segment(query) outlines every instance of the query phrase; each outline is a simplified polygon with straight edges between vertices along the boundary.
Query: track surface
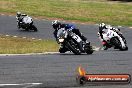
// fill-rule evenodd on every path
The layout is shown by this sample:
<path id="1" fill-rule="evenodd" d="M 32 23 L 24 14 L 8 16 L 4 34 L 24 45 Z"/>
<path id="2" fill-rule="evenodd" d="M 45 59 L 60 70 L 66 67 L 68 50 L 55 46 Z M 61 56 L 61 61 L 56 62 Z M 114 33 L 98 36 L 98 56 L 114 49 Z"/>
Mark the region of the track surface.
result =
<path id="1" fill-rule="evenodd" d="M 86 55 L 60 54 L 44 55 L 16 56 L 0 56 L 0 88 L 51 88 L 58 87 L 56 88 L 68 87 L 72 87 L 82 88 L 80 87 L 87 88 L 112 88 L 110 87 L 117 88 L 131 88 L 132 86 L 131 84 L 125 85 L 87 85 L 81 86 L 77 85 L 75 80 L 77 67 L 81 65 L 81 66 L 85 68 L 88 73 L 97 73 L 101 74 L 110 73 L 127 73 L 131 75 L 132 75 L 132 48 L 131 50 L 132 44 L 132 40 L 131 36 L 132 32 L 132 29 L 124 28 L 120 28 L 123 33 L 128 43 L 129 51 L 120 51 L 112 49 L 110 49 L 107 51 L 100 51 L 96 52 L 95 51 L 93 55 Z M 45 39 L 53 39 L 53 36 L 51 36 L 53 31 L 51 27 L 51 22 L 49 21 L 45 21 L 35 20 L 35 25 L 38 27 L 39 31 L 37 32 L 27 32 L 18 30 L 16 26 L 16 21 L 15 17 L 4 16 L 0 16 L 0 34 L 5 34 L 18 36 L 25 37 L 23 36 L 32 37 Z M 97 37 L 97 26 L 93 25 L 77 25 L 80 30 L 81 28 L 81 32 L 85 34 L 89 41 L 90 41 L 95 44 L 95 45 L 100 46 L 99 41 Z M 34 85 L 28 84 L 26 83 L 43 83 L 39 85 Z M 20 84 L 18 85 L 6 85 L 2 86 L 2 84 Z"/>

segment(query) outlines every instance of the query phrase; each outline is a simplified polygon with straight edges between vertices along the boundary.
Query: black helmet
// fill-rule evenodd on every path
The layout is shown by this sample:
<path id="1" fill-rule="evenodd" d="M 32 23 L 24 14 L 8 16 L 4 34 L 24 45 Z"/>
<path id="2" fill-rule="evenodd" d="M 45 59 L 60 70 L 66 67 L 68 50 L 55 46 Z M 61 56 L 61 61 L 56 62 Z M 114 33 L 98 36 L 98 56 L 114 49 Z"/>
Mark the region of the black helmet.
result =
<path id="1" fill-rule="evenodd" d="M 21 12 L 17 12 L 17 17 L 20 17 L 21 16 Z"/>
<path id="2" fill-rule="evenodd" d="M 52 23 L 53 28 L 57 30 L 60 26 L 61 24 L 58 20 L 54 20 Z"/>

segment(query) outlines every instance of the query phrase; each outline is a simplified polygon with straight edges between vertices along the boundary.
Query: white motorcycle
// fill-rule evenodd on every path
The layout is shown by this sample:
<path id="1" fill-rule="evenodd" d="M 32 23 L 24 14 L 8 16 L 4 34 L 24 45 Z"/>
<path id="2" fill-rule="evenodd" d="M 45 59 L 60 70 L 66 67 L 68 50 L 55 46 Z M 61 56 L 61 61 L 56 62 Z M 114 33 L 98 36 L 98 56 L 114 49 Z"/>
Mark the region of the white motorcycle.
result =
<path id="1" fill-rule="evenodd" d="M 110 47 L 115 47 L 115 48 L 120 50 L 123 51 L 128 50 L 127 43 L 126 45 L 126 40 L 125 40 L 123 36 L 123 38 L 116 32 L 110 29 L 108 29 L 104 31 L 103 36 L 104 40 L 107 42 L 107 46 Z"/>
<path id="2" fill-rule="evenodd" d="M 31 30 L 36 31 L 38 31 L 36 27 L 35 27 L 33 23 L 33 19 L 31 17 L 27 16 L 26 16 L 21 20 L 23 21 L 19 23 L 19 21 L 17 21 L 21 28 L 26 30 L 27 31 Z"/>

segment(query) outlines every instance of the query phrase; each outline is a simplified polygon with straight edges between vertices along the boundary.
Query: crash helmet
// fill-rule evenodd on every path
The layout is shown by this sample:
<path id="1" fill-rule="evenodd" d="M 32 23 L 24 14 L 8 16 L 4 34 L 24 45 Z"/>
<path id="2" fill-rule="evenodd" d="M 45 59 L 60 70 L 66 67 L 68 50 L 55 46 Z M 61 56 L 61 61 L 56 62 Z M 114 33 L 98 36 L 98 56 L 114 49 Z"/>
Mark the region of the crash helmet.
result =
<path id="1" fill-rule="evenodd" d="M 60 21 L 56 20 L 54 20 L 53 22 L 52 20 L 52 25 L 55 30 L 58 30 L 61 24 Z"/>
<path id="2" fill-rule="evenodd" d="M 21 12 L 17 12 L 17 17 L 20 17 L 21 16 Z"/>
<path id="3" fill-rule="evenodd" d="M 106 25 L 106 28 L 108 29 L 112 29 L 114 28 L 110 25 Z"/>
<path id="4" fill-rule="evenodd" d="M 100 25 L 99 23 L 99 27 L 103 29 L 107 28 L 106 27 L 106 24 L 105 23 L 101 23 Z"/>
<path id="5" fill-rule="evenodd" d="M 100 25 L 99 23 L 99 30 L 101 31 L 105 29 L 106 29 L 106 24 L 105 23 L 101 23 Z"/>

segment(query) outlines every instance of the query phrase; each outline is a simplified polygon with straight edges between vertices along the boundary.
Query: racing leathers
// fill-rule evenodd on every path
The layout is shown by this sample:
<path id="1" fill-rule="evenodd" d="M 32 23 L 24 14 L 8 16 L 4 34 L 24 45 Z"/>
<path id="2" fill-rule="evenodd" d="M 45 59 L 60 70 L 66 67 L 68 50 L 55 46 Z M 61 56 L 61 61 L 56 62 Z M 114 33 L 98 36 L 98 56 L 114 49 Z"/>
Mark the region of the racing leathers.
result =
<path id="1" fill-rule="evenodd" d="M 72 32 L 79 36 L 82 40 L 86 42 L 87 38 L 80 33 L 79 29 L 76 29 L 74 25 L 70 24 L 62 24 L 59 26 L 60 27 L 56 29 L 53 34 L 54 34 L 54 37 L 57 38 L 57 33 L 60 28 L 65 28 L 67 30 L 72 30 Z"/>
<path id="2" fill-rule="evenodd" d="M 70 24 L 62 24 L 53 32 L 54 36 L 56 39 L 57 41 L 57 33 L 60 28 L 65 28 L 67 30 L 72 30 L 72 32 L 79 36 L 82 40 L 83 41 L 87 43 L 87 38 L 82 35 L 79 30 L 80 29 L 76 29 L 74 25 Z M 66 52 L 68 50 L 64 49 L 63 45 L 61 45 L 59 51 L 62 53 Z M 79 46 L 82 48 L 82 45 Z M 83 50 L 82 49 L 82 51 L 83 51 Z"/>
<path id="3" fill-rule="evenodd" d="M 17 20 L 18 25 L 17 23 L 18 28 L 21 28 L 21 24 L 23 24 L 23 18 L 29 15 L 23 14 L 22 13 L 20 17 L 16 16 Z"/>
<path id="4" fill-rule="evenodd" d="M 121 34 L 120 29 L 112 27 L 110 25 L 103 27 L 104 28 L 100 27 L 99 26 L 99 30 L 98 34 L 99 38 L 102 43 L 104 51 L 105 50 L 107 50 L 108 49 L 107 44 L 107 43 L 103 38 L 103 32 L 107 31 L 109 29 L 115 31 L 118 35 L 119 33 L 119 37 L 120 35 L 123 39 L 125 37 L 122 36 L 122 32 Z M 116 48 L 116 47 L 115 46 L 115 48 Z"/>

